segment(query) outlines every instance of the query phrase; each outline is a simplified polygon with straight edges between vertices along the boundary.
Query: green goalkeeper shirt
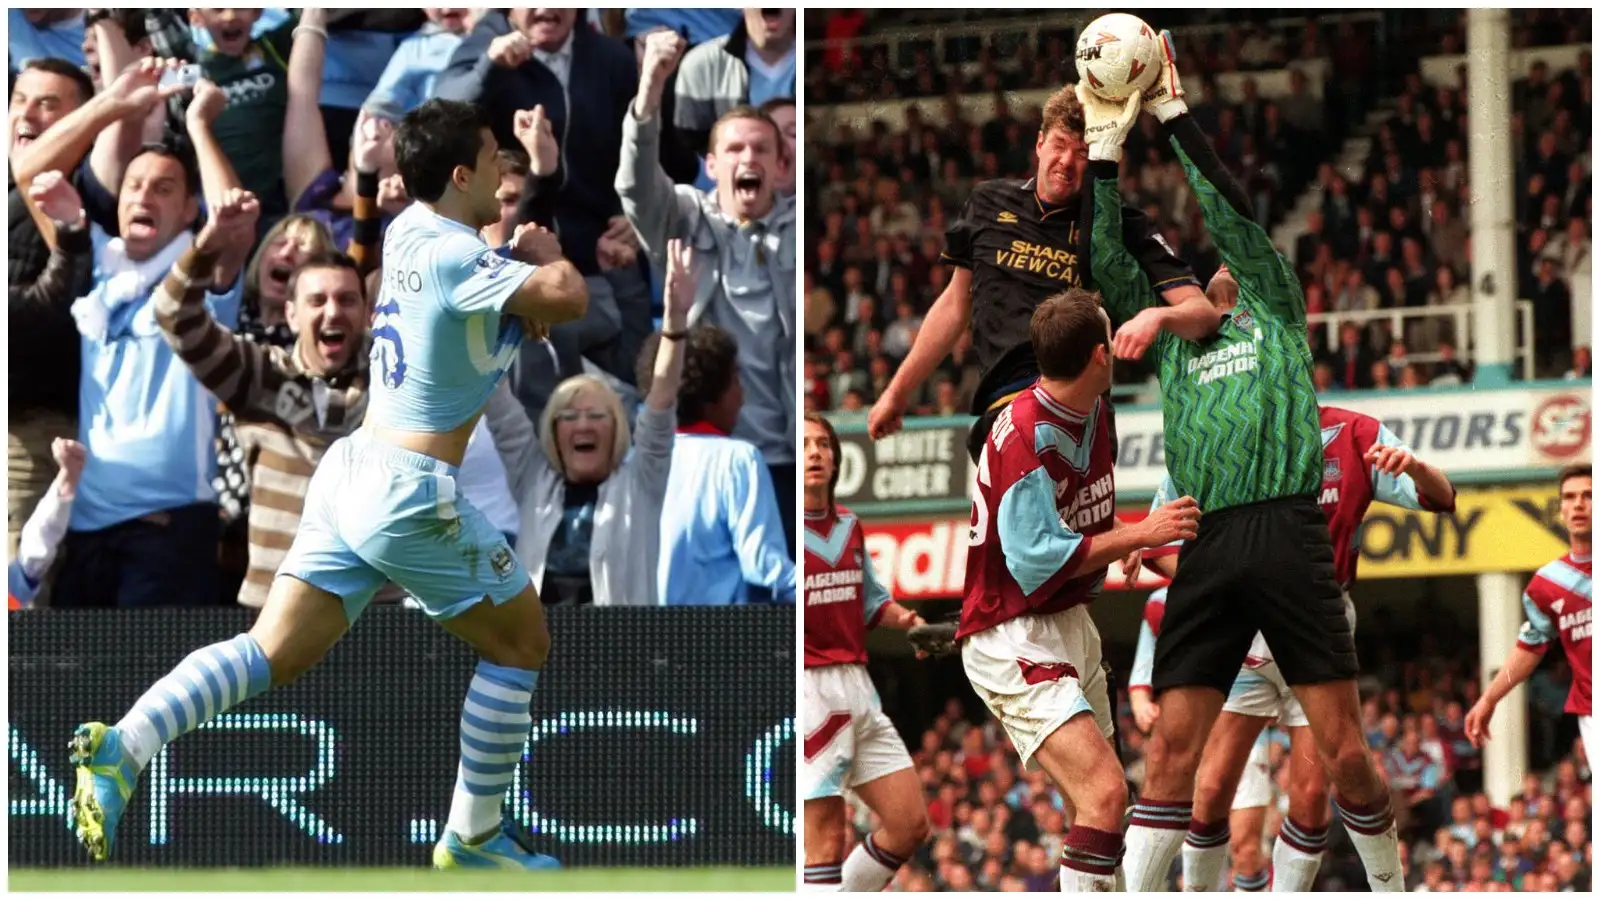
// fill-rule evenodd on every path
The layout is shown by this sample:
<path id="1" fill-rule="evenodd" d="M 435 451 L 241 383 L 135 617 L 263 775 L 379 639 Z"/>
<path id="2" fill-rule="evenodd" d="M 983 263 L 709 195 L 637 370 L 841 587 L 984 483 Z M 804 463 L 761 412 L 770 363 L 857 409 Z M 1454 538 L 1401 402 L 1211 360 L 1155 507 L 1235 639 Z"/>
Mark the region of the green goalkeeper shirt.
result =
<path id="1" fill-rule="evenodd" d="M 1150 350 L 1157 354 L 1163 399 L 1166 463 L 1178 493 L 1194 497 L 1203 512 L 1296 495 L 1315 496 L 1322 485 L 1323 457 L 1319 411 L 1312 378 L 1303 293 L 1293 269 L 1251 214 L 1243 191 L 1223 167 L 1201 130 L 1185 114 L 1168 123 L 1172 142 L 1198 200 L 1208 232 L 1239 287 L 1238 303 L 1213 338 L 1189 342 L 1163 330 Z M 1122 322 L 1161 302 L 1123 243 L 1116 163 L 1090 163 L 1092 198 L 1091 276 L 1112 318 Z"/>

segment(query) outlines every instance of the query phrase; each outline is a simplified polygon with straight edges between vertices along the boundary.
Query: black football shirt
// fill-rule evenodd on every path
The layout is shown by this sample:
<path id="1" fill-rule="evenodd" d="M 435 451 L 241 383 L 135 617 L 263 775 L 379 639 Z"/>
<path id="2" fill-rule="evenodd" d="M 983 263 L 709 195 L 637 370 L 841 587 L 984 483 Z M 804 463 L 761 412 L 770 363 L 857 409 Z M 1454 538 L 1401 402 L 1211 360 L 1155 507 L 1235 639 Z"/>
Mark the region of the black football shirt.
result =
<path id="1" fill-rule="evenodd" d="M 947 230 L 944 261 L 971 271 L 972 346 L 981 374 L 972 412 L 981 416 L 998 398 L 1022 388 L 1040 375 L 1030 340 L 1029 324 L 1035 309 L 1046 299 L 1071 287 L 1083 287 L 1088 260 L 1080 260 L 1080 203 L 1076 198 L 1060 207 L 1047 207 L 1037 197 L 1034 180 L 996 179 L 976 184 L 958 219 Z M 1139 263 L 1155 292 L 1198 282 L 1189 266 L 1177 258 L 1159 235 L 1154 224 L 1139 209 L 1123 207 L 1124 244 Z"/>

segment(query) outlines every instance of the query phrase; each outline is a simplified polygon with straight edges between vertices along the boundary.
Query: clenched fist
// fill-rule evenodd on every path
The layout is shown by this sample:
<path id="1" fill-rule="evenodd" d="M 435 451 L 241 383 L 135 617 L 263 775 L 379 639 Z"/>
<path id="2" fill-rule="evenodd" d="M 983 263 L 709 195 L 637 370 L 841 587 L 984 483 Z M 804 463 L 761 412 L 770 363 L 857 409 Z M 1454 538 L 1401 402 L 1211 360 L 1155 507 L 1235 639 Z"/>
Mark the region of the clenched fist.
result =
<path id="1" fill-rule="evenodd" d="M 490 43 L 487 56 L 495 65 L 510 68 L 516 68 L 531 59 L 533 46 L 521 32 L 514 31 L 497 37 Z"/>

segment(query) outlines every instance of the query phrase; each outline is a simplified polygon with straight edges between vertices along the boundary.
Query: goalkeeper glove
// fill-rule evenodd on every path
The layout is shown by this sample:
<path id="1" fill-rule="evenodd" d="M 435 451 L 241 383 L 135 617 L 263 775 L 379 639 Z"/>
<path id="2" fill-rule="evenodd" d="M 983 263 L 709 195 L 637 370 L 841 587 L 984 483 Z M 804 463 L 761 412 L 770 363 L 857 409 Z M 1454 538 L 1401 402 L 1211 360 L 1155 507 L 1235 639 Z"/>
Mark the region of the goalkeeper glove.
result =
<path id="1" fill-rule="evenodd" d="M 1155 116 L 1162 124 L 1188 111 L 1175 62 L 1175 51 L 1170 31 L 1164 30 L 1160 33 L 1161 67 L 1154 84 L 1143 93 L 1143 109 Z"/>
<path id="2" fill-rule="evenodd" d="M 1141 96 L 1135 92 L 1124 101 L 1113 101 L 1099 97 L 1081 81 L 1076 87 L 1076 93 L 1085 115 L 1084 137 L 1088 147 L 1088 158 L 1091 162 L 1100 161 L 1120 162 L 1124 141 L 1140 113 Z"/>

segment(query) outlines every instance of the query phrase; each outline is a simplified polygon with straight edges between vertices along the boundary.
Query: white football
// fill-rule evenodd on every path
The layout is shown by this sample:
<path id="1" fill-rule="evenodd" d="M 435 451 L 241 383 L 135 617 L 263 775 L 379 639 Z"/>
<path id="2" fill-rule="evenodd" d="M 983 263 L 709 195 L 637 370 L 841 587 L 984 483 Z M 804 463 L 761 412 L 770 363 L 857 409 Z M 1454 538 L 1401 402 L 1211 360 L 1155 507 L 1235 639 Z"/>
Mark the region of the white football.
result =
<path id="1" fill-rule="evenodd" d="M 1152 85 L 1160 73 L 1161 49 L 1157 32 L 1141 19 L 1127 13 L 1111 13 L 1094 20 L 1081 31 L 1076 50 L 1076 65 L 1080 82 L 1085 83 L 1094 94 L 1109 100 L 1124 100 L 1132 94 L 1141 93 Z"/>

